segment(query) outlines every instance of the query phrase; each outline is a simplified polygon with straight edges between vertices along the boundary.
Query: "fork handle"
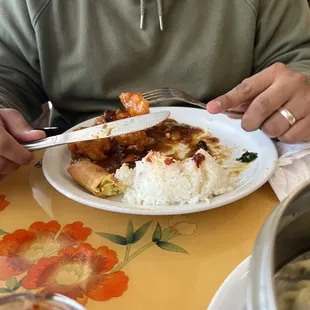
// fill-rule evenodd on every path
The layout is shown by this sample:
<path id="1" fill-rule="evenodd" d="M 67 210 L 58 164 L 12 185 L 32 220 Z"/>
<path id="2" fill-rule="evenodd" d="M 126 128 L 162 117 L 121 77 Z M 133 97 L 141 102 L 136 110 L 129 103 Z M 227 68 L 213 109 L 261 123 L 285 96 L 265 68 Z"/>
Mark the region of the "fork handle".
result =
<path id="1" fill-rule="evenodd" d="M 157 98 L 155 101 L 154 99 L 149 102 L 150 104 L 151 105 L 163 102 L 163 101 L 172 100 L 176 100 L 184 102 L 192 105 L 197 106 L 201 108 L 206 109 L 207 104 L 204 103 L 193 98 L 191 99 L 185 99 L 178 97 L 174 97 L 176 98 L 168 98 L 170 99 L 162 98 Z M 220 113 L 225 115 L 237 118 L 243 118 L 241 117 L 245 114 L 241 112 L 232 111 L 228 110 Z"/>
<path id="2" fill-rule="evenodd" d="M 239 118 L 243 118 L 241 117 L 245 114 L 241 112 L 232 111 L 228 110 L 221 113 L 224 114 L 228 116 Z"/>
<path id="3" fill-rule="evenodd" d="M 241 112 L 232 111 L 228 110 L 221 113 L 226 115 L 238 118 L 243 118 L 241 117 L 245 114 Z M 196 100 L 190 100 L 190 104 L 192 104 L 196 106 L 200 107 L 204 109 L 206 109 L 207 104 L 204 103 L 200 101 Z M 184 101 L 186 100 L 183 101 L 188 103 L 188 101 Z"/>

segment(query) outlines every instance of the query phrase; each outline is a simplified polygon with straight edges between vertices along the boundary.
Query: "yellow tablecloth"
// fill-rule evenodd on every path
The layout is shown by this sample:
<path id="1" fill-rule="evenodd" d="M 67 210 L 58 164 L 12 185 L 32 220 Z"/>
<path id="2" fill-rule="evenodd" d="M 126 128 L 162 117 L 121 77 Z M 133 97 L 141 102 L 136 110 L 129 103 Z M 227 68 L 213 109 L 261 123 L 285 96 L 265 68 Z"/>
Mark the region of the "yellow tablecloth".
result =
<path id="1" fill-rule="evenodd" d="M 32 292 L 55 292 L 64 294 L 77 300 L 91 310 L 101 309 L 112 310 L 126 309 L 145 310 L 171 309 L 186 310 L 205 310 L 219 286 L 231 271 L 250 254 L 257 234 L 263 222 L 278 202 L 269 185 L 266 185 L 248 197 L 224 207 L 200 213 L 183 216 L 144 216 L 120 214 L 102 211 L 79 204 L 67 198 L 52 188 L 45 180 L 41 166 L 22 168 L 16 173 L 10 176 L 0 186 L 0 293 L 4 295 L 28 290 Z"/>

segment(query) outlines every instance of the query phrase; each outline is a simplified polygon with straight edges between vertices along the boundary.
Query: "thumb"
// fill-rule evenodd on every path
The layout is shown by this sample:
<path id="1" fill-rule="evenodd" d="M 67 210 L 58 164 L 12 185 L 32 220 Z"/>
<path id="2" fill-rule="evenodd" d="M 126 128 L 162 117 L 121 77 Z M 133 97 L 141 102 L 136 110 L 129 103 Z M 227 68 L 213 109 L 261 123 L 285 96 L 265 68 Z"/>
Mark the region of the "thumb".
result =
<path id="1" fill-rule="evenodd" d="M 33 141 L 36 140 L 41 139 L 45 137 L 45 133 L 43 131 L 37 130 L 33 130 L 32 128 L 27 122 L 24 118 L 21 113 L 16 110 L 10 109 L 4 109 L 0 111 L 0 116 L 2 120 L 3 124 L 8 132 L 17 140 L 21 142 Z"/>

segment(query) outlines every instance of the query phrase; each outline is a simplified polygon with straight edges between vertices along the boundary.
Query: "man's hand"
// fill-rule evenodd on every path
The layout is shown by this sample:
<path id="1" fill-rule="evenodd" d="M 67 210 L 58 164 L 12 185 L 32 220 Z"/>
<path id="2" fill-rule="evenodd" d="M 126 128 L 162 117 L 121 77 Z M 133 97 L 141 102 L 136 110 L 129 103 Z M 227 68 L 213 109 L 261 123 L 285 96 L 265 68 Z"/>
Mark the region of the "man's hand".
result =
<path id="1" fill-rule="evenodd" d="M 227 93 L 209 102 L 206 109 L 211 113 L 216 114 L 228 110 L 240 111 L 245 112 L 242 118 L 242 128 L 247 131 L 253 131 L 261 128 L 269 137 L 273 138 L 277 137 L 281 141 L 289 143 L 295 143 L 310 140 L 310 84 L 306 75 L 293 71 L 281 63 L 277 63 L 247 79 Z M 295 118 L 297 122 L 291 126 L 287 119 L 277 111 L 282 107 L 286 108 Z"/>
<path id="2" fill-rule="evenodd" d="M 41 131 L 33 130 L 23 117 L 18 111 L 11 109 L 2 109 L 0 112 L 0 181 L 8 174 L 17 170 L 19 166 L 23 165 L 27 165 L 35 161 L 34 155 L 25 149 L 19 142 L 25 142 L 40 139 L 45 137 L 45 133 Z"/>

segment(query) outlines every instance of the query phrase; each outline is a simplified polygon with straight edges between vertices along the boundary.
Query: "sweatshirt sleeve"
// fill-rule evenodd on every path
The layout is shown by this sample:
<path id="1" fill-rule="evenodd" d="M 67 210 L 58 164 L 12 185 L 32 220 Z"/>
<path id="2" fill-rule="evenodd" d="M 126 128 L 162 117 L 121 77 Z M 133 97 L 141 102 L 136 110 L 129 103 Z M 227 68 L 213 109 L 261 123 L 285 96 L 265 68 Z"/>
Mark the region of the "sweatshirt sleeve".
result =
<path id="1" fill-rule="evenodd" d="M 47 97 L 43 89 L 40 71 L 38 52 L 33 24 L 29 15 L 27 5 L 27 1 L 15 0 L 5 0 L 0 2 L 0 108 L 11 108 L 18 109 L 25 117 L 28 121 L 32 121 L 40 115 L 42 103 L 47 102 Z"/>
<path id="2" fill-rule="evenodd" d="M 289 66 L 292 70 L 306 74 L 310 81 L 310 12 L 307 0 L 260 0 L 257 12 L 257 28 L 255 48 L 253 73 L 256 73 L 277 62 L 281 62 Z"/>

